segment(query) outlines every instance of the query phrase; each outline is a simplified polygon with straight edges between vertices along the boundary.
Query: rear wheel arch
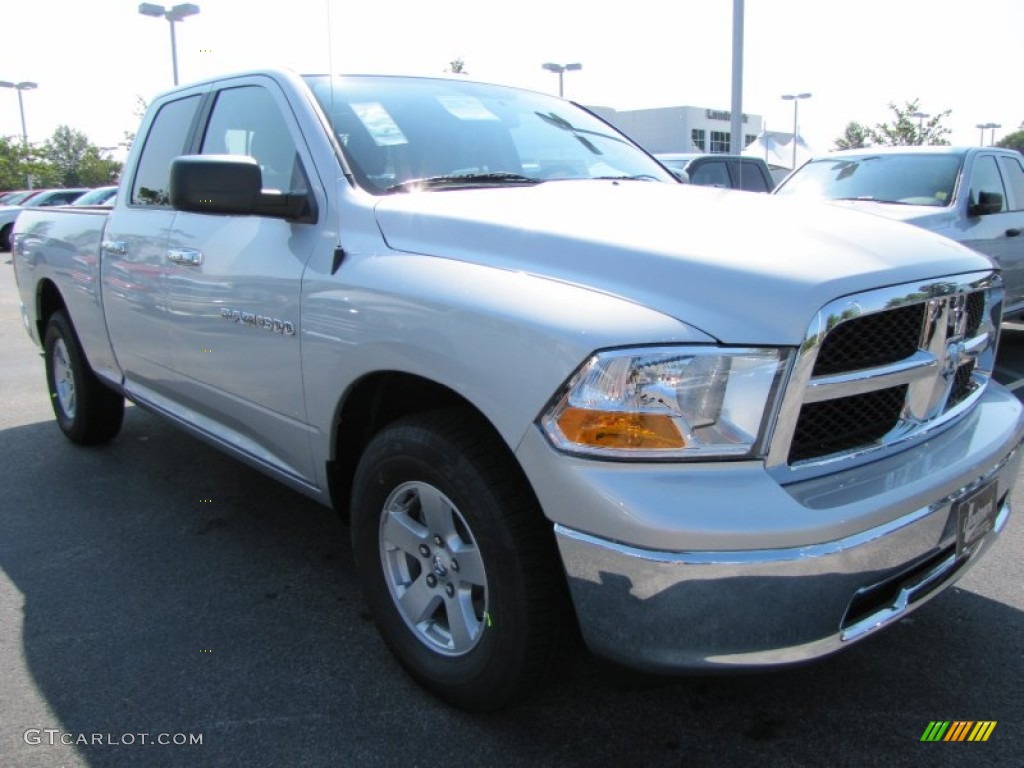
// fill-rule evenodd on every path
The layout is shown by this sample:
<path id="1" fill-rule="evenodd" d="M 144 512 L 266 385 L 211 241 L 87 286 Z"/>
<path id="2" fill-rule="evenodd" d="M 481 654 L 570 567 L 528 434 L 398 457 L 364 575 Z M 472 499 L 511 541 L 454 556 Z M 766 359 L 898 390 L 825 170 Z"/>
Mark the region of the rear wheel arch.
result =
<path id="1" fill-rule="evenodd" d="M 47 278 L 39 282 L 36 293 L 36 317 L 38 336 L 41 342 L 45 336 L 45 332 L 51 316 L 57 311 L 62 310 L 67 311 L 67 305 L 62 295 L 54 282 Z"/>

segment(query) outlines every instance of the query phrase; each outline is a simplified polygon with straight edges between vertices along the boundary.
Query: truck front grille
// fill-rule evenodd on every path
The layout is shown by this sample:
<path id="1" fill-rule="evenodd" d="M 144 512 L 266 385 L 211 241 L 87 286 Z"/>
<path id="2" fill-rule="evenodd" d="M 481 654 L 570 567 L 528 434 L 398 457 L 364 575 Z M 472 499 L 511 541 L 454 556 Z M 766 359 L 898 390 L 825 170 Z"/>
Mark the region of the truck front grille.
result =
<path id="1" fill-rule="evenodd" d="M 871 444 L 881 439 L 898 425 L 903 405 L 906 399 L 907 385 L 805 405 L 801 410 L 789 455 L 790 463 L 837 453 Z"/>
<path id="2" fill-rule="evenodd" d="M 827 463 L 855 456 L 868 458 L 878 451 L 895 448 L 911 438 L 952 419 L 970 407 L 991 377 L 1000 321 L 1003 294 L 998 275 L 987 271 L 922 285 L 906 285 L 843 298 L 822 308 L 801 346 L 781 409 L 769 453 L 769 466 L 785 466 L 803 475 Z"/>
<path id="3" fill-rule="evenodd" d="M 920 337 L 925 305 L 916 304 L 885 312 L 858 317 L 836 325 L 827 336 L 819 352 L 814 369 L 815 375 L 824 375 L 878 366 L 903 360 L 917 350 Z"/>

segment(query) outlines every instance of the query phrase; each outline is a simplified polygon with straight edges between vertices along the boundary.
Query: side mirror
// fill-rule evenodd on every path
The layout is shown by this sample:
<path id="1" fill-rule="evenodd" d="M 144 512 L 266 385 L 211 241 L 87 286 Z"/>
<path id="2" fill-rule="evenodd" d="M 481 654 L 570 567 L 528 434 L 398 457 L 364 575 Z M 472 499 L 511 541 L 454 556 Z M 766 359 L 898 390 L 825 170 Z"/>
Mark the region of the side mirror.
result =
<path id="1" fill-rule="evenodd" d="M 998 213 L 1003 210 L 1003 195 L 997 192 L 989 192 L 981 191 L 978 195 L 978 202 L 970 205 L 968 209 L 968 215 L 971 217 L 976 217 Z"/>
<path id="2" fill-rule="evenodd" d="M 314 221 L 307 194 L 263 192 L 261 170 L 255 159 L 249 156 L 229 155 L 185 155 L 176 158 L 171 162 L 169 192 L 171 205 L 178 210 L 201 213 L 267 216 L 299 221 Z"/>

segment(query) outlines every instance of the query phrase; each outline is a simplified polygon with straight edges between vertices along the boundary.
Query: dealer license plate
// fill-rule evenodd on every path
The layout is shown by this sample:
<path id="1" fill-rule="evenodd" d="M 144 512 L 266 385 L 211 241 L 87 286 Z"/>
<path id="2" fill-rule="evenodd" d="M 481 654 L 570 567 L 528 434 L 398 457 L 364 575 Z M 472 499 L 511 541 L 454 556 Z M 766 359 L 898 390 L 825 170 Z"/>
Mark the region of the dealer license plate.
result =
<path id="1" fill-rule="evenodd" d="M 997 512 L 996 496 L 997 482 L 991 482 L 985 486 L 973 492 L 955 504 L 955 509 L 957 516 L 957 558 L 969 556 L 975 544 L 986 534 L 994 528 Z"/>

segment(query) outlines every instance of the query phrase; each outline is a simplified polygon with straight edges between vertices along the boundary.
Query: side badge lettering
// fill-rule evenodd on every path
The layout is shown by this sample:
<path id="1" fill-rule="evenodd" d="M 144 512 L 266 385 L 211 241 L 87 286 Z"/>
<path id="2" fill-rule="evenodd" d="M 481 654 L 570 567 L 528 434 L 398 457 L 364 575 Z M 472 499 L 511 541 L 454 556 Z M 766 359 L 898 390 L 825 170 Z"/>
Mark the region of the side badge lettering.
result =
<path id="1" fill-rule="evenodd" d="M 264 315 L 226 308 L 222 308 L 220 314 L 222 319 L 238 324 L 259 328 L 286 336 L 294 336 L 296 331 L 293 323 Z"/>

